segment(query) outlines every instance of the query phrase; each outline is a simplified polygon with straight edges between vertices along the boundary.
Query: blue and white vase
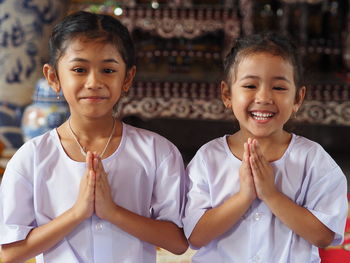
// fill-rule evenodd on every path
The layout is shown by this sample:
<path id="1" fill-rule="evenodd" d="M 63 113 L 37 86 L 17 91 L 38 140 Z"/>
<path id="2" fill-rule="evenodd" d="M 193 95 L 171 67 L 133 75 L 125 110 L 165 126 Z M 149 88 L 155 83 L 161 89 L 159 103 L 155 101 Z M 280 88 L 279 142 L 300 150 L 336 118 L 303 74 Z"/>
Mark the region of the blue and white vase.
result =
<path id="1" fill-rule="evenodd" d="M 37 81 L 42 75 L 42 64 L 47 61 L 48 54 L 48 39 L 53 27 L 66 13 L 69 0 L 0 0 L 0 142 L 4 144 L 7 151 L 13 152 L 20 147 L 23 142 L 21 134 L 21 115 L 25 106 L 31 103 L 35 85 Z"/>
<path id="2" fill-rule="evenodd" d="M 4 152 L 1 152 L 0 157 L 6 157 L 10 158 L 19 147 L 23 144 L 22 133 L 20 126 L 21 126 L 22 112 L 23 114 L 24 107 L 20 107 L 11 103 L 7 103 L 0 101 L 0 141 L 5 147 Z"/>
<path id="3" fill-rule="evenodd" d="M 26 108 L 23 114 L 22 123 L 22 129 L 24 141 L 31 139 L 59 126 L 69 117 L 69 109 L 68 105 L 65 100 L 62 93 L 56 94 L 50 87 L 45 79 L 40 79 L 37 83 L 34 94 L 33 99 L 33 103 Z"/>

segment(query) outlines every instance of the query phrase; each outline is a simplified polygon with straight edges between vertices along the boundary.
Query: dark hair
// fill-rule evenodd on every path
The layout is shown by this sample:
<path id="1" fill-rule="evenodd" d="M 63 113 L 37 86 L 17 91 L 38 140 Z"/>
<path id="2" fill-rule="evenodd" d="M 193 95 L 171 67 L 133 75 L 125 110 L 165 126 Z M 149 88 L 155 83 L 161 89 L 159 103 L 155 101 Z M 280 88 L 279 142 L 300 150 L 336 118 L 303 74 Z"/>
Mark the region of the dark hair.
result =
<path id="1" fill-rule="evenodd" d="M 264 33 L 256 34 L 237 39 L 234 44 L 224 61 L 224 79 L 229 85 L 232 81 L 231 77 L 232 73 L 235 74 L 238 65 L 242 60 L 246 56 L 258 53 L 267 53 L 275 56 L 279 56 L 292 64 L 294 75 L 294 80 L 296 87 L 298 95 L 298 89 L 304 85 L 302 64 L 299 56 L 297 47 L 292 39 L 286 36 L 280 35 L 276 33 L 272 32 L 266 32 Z"/>
<path id="2" fill-rule="evenodd" d="M 120 53 L 126 65 L 126 69 L 128 70 L 135 65 L 135 58 L 134 45 L 128 30 L 120 21 L 110 15 L 98 14 L 82 11 L 78 11 L 67 16 L 59 23 L 54 28 L 49 41 L 49 51 L 50 57 L 49 64 L 55 68 L 57 67 L 57 62 L 64 53 L 67 47 L 68 42 L 79 37 L 84 37 L 88 39 L 110 43 L 116 45 L 117 49 Z"/>

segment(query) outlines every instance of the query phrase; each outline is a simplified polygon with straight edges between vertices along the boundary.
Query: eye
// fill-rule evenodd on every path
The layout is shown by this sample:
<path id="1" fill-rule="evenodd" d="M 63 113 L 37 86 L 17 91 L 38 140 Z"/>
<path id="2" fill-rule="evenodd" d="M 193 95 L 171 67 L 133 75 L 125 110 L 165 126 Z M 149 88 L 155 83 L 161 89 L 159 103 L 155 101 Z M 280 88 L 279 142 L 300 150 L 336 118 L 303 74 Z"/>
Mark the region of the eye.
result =
<path id="1" fill-rule="evenodd" d="M 102 72 L 107 73 L 112 73 L 116 72 L 116 70 L 107 68 L 102 70 L 104 71 Z"/>
<path id="2" fill-rule="evenodd" d="M 77 73 L 82 73 L 86 72 L 86 70 L 82 68 L 78 67 L 74 68 L 71 70 Z"/>
<path id="3" fill-rule="evenodd" d="M 257 87 L 254 85 L 243 85 L 244 88 L 250 89 L 254 89 Z"/>
<path id="4" fill-rule="evenodd" d="M 272 88 L 275 90 L 281 91 L 288 90 L 286 88 L 278 86 Z"/>

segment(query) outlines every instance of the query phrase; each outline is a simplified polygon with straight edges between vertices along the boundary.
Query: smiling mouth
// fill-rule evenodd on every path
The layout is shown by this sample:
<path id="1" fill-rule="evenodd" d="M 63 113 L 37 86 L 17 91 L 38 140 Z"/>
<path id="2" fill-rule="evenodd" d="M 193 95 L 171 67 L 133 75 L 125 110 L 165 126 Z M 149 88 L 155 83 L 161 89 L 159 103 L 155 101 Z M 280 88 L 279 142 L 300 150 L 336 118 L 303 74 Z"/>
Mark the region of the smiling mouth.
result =
<path id="1" fill-rule="evenodd" d="M 255 112 L 251 112 L 251 115 L 255 120 L 262 121 L 271 119 L 275 114 L 276 113 L 268 112 L 259 112 L 253 111 Z"/>
<path id="2" fill-rule="evenodd" d="M 106 97 L 92 96 L 88 97 L 83 97 L 80 99 L 87 100 L 103 100 L 108 98 Z"/>

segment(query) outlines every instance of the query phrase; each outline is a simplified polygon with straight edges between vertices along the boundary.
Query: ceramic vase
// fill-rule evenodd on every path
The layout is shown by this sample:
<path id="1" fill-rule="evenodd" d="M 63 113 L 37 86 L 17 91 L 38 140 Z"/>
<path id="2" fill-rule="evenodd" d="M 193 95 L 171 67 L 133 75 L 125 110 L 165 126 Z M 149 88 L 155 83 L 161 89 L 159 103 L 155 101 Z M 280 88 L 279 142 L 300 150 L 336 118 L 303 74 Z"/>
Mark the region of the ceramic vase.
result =
<path id="1" fill-rule="evenodd" d="M 7 152 L 13 152 L 23 144 L 21 129 L 21 124 L 22 114 L 25 106 L 31 103 L 36 81 L 42 76 L 42 64 L 47 61 L 48 45 L 48 39 L 54 25 L 66 13 L 69 0 L 0 0 L 0 141 L 5 147 Z"/>
<path id="2" fill-rule="evenodd" d="M 25 110 L 23 114 L 22 123 L 22 127 L 23 137 L 25 141 L 37 136 L 41 135 L 46 132 L 59 126 L 69 117 L 69 108 L 64 98 L 62 93 L 56 94 L 50 87 L 45 79 L 41 79 L 37 82 L 33 98 L 33 103 L 28 106 Z"/>

